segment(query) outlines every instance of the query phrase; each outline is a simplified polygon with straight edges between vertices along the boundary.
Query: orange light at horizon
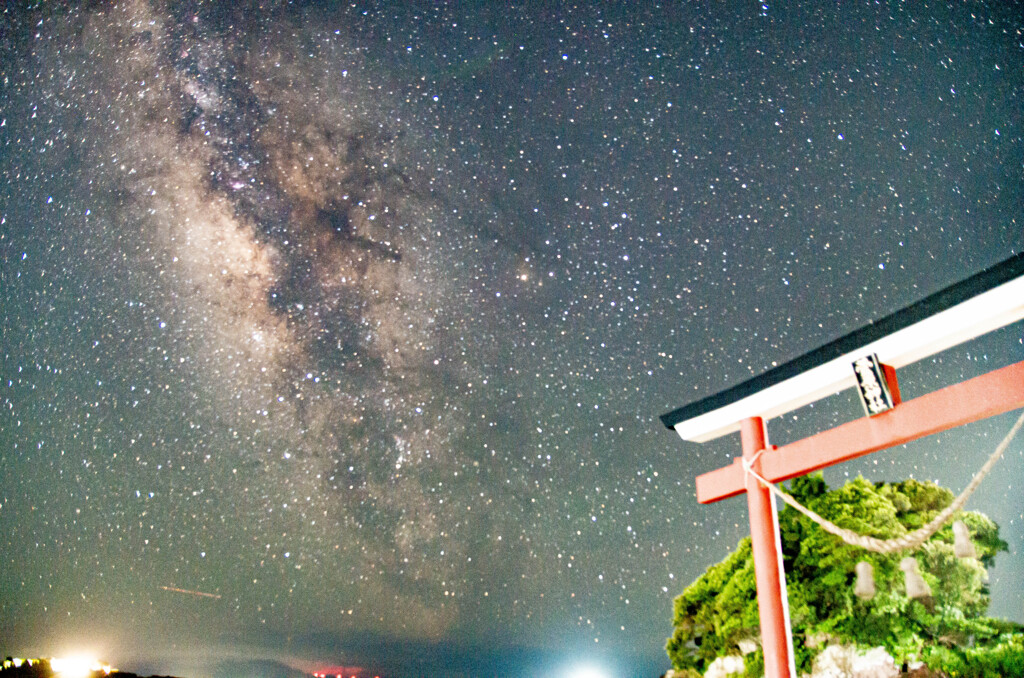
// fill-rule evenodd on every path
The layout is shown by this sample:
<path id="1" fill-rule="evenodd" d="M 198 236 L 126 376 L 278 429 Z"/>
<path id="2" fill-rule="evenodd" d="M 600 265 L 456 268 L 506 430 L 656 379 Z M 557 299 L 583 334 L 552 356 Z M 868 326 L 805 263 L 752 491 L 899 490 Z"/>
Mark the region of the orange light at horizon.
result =
<path id="1" fill-rule="evenodd" d="M 61 658 L 54 657 L 50 659 L 50 665 L 55 675 L 61 678 L 87 678 L 97 672 L 101 672 L 105 675 L 109 675 L 114 669 L 111 665 L 100 662 L 91 657 L 83 655 Z"/>
<path id="2" fill-rule="evenodd" d="M 312 678 L 361 678 L 367 674 L 365 668 L 356 666 L 332 666 L 311 672 Z M 380 678 L 379 675 L 374 675 L 374 678 Z"/>

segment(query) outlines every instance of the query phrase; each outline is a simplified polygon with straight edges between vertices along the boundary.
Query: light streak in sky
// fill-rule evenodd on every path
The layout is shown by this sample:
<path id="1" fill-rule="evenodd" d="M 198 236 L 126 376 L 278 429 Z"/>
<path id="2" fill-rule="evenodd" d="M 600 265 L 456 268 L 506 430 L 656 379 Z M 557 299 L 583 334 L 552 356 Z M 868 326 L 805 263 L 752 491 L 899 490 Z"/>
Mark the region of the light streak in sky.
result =
<path id="1" fill-rule="evenodd" d="M 166 586 L 160 586 L 161 589 L 172 592 L 215 599 L 220 599 L 222 595 L 198 591 Z"/>

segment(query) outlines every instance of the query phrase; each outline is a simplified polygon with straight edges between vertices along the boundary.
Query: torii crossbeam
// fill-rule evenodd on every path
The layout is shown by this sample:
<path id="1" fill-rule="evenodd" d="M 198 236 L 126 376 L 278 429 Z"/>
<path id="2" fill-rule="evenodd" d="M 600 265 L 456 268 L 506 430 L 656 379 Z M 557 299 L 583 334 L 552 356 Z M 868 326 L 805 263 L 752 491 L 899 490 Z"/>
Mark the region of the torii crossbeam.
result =
<path id="1" fill-rule="evenodd" d="M 896 378 L 897 369 L 1024 318 L 1024 252 L 891 315 L 739 385 L 661 416 L 663 423 L 688 441 L 703 442 L 740 430 L 743 455 L 731 464 L 696 478 L 697 500 L 707 504 L 747 492 L 766 678 L 796 678 L 785 582 L 774 495 L 750 474 L 744 472 L 743 462 L 769 482 L 779 482 L 961 425 L 1024 407 L 1024 360 L 902 403 Z M 764 421 L 853 386 L 859 386 L 867 416 L 781 447 L 769 446 Z"/>

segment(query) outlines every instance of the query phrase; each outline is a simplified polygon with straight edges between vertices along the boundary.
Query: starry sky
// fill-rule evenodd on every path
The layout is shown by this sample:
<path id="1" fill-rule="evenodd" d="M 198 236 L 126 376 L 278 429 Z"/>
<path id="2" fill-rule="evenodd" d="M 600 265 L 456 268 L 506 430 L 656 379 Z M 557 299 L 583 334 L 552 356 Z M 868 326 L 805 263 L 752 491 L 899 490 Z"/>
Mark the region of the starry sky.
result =
<path id="1" fill-rule="evenodd" d="M 748 533 L 745 501 L 697 505 L 693 479 L 740 454 L 736 435 L 697 446 L 662 428 L 658 415 L 750 378 L 1021 251 L 1024 153 L 1024 11 L 1014 2 L 916 3 L 176 2 L 9 3 L 0 16 L 0 407 L 0 651 L 33 656 L 85 648 L 124 668 L 227 677 L 245 661 L 277 662 L 301 670 L 345 666 L 358 675 L 566 675 L 584 660 L 615 676 L 654 676 L 666 669 L 672 598 Z M 930 479 L 959 492 L 1014 420 L 1005 415 L 827 470 L 831 485 L 860 473 L 874 480 Z M 1024 622 L 1024 446 L 1017 442 L 967 506 L 997 520 L 1010 547 L 990 573 L 994 614 Z M 1024 358 L 1024 327 L 1019 323 L 899 371 L 905 399 Z M 780 444 L 861 415 L 859 404 L 846 392 L 768 423 L 772 441 Z"/>

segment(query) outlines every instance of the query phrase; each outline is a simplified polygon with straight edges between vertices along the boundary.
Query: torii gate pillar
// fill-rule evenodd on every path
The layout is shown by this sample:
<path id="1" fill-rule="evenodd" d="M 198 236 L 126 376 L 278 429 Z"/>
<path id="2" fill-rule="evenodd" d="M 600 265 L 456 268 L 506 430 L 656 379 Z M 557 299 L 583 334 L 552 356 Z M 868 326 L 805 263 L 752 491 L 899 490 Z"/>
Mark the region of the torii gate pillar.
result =
<path id="1" fill-rule="evenodd" d="M 766 676 L 795 676 L 795 663 L 789 618 L 788 601 L 776 507 L 774 495 L 751 474 L 745 474 L 749 516 L 758 600 Z M 760 457 L 768 445 L 765 426 L 762 417 L 751 417 L 741 421 L 741 435 L 743 458 L 760 475 Z"/>

